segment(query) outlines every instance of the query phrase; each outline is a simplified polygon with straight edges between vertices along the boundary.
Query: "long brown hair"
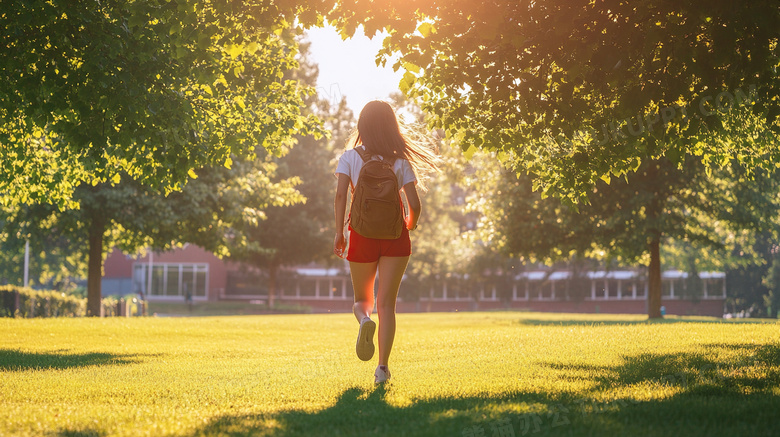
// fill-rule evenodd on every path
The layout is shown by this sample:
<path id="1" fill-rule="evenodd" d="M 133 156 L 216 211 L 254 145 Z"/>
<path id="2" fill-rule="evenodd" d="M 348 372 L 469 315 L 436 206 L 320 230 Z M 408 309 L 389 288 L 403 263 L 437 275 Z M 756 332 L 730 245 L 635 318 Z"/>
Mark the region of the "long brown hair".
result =
<path id="1" fill-rule="evenodd" d="M 383 101 L 376 100 L 367 103 L 361 111 L 358 121 L 357 131 L 349 141 L 353 148 L 363 144 L 368 152 L 381 156 L 386 159 L 395 159 L 402 158 L 408 160 L 418 180 L 418 185 L 421 189 L 426 190 L 424 181 L 429 173 L 440 171 L 437 164 L 438 158 L 434 151 L 431 141 L 425 141 L 420 138 L 414 138 L 410 135 L 402 132 L 401 126 L 391 105 Z"/>

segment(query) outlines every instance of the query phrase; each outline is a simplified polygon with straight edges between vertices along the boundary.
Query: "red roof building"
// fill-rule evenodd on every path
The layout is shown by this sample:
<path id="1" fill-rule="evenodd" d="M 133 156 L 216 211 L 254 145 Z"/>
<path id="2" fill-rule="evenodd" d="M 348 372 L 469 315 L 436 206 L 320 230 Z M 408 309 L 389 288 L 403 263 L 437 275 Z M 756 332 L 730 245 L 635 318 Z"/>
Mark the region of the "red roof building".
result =
<path id="1" fill-rule="evenodd" d="M 647 281 L 641 269 L 629 270 L 587 272 L 579 281 L 580 294 L 575 296 L 567 292 L 567 284 L 571 284 L 570 272 L 545 270 L 523 272 L 498 285 L 470 281 L 466 278 L 449 278 L 412 299 L 402 285 L 397 306 L 399 312 L 508 309 L 559 312 L 647 314 Z M 195 245 L 187 245 L 182 248 L 162 253 L 152 253 L 142 257 L 127 256 L 118 250 L 111 251 L 104 264 L 103 295 L 139 293 L 151 300 L 185 300 L 188 294 L 196 301 L 230 300 L 264 302 L 268 299 L 268 281 L 262 272 L 238 263 L 225 261 Z M 338 268 L 299 267 L 282 271 L 277 281 L 276 302 L 309 307 L 314 311 L 350 312 L 353 300 L 353 291 L 347 263 Z M 726 296 L 725 274 L 720 272 L 700 272 L 702 289 L 692 293 L 686 290 L 687 272 L 665 271 L 662 278 L 662 301 L 666 314 L 714 316 L 723 316 Z"/>

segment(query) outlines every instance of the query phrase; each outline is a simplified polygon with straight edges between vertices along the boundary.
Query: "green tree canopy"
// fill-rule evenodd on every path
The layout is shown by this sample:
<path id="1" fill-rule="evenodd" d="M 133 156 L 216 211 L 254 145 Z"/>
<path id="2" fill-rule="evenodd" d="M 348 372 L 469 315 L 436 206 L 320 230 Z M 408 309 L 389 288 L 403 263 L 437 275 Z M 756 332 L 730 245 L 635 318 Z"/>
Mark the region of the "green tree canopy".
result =
<path id="1" fill-rule="evenodd" d="M 404 131 L 416 140 L 437 146 L 440 172 L 418 176 L 430 180 L 425 183 L 427 190 L 418 190 L 422 204 L 422 210 L 418 223 L 418 229 L 411 233 L 413 252 L 413 261 L 408 265 L 401 293 L 404 300 L 413 301 L 430 294 L 433 289 L 442 286 L 443 281 L 465 277 L 476 272 L 472 262 L 479 249 L 468 240 L 465 233 L 472 218 L 465 211 L 465 177 L 471 170 L 469 163 L 454 142 L 442 139 L 439 132 L 431 132 L 425 123 L 426 116 L 417 103 L 400 93 L 393 93 L 390 99 L 401 119 Z"/>
<path id="2" fill-rule="evenodd" d="M 334 173 L 335 160 L 341 153 L 356 123 L 354 115 L 347 106 L 344 97 L 339 101 L 330 101 L 316 95 L 306 97 L 306 113 L 314 114 L 323 121 L 323 126 L 330 134 L 330 138 L 301 135 L 296 137 L 296 144 L 283 156 L 273 160 L 278 167 L 274 180 L 297 180 L 296 189 L 305 200 L 294 205 L 272 206 L 265 210 L 266 219 L 247 224 L 239 231 L 247 236 L 248 244 L 231 248 L 231 258 L 268 271 L 269 306 L 274 304 L 279 268 L 318 261 L 332 261 L 333 227 L 333 204 L 336 180 Z M 308 42 L 301 42 L 300 67 L 289 74 L 300 82 L 312 86 L 317 83 L 318 67 L 308 59 Z"/>
<path id="3" fill-rule="evenodd" d="M 730 159 L 739 159 L 748 168 L 773 166 L 780 158 L 777 142 L 780 80 L 777 75 L 780 4 L 767 0 L 739 4 L 728 0 L 642 1 L 558 1 L 418 2 L 406 4 L 343 0 L 329 18 L 349 36 L 361 23 L 369 36 L 382 29 L 390 32 L 382 55 L 401 53 L 396 66 L 406 70 L 401 86 L 405 92 L 421 97 L 423 109 L 432 114 L 433 125 L 459 137 L 464 150 L 479 148 L 497 152 L 498 159 L 511 164 L 516 171 L 534 174 L 534 187 L 575 200 L 584 199 L 598 180 L 636 171 L 644 161 L 665 157 L 678 166 L 686 162 L 685 155 L 698 155 L 706 167 L 726 166 Z M 723 136 L 728 110 L 746 102 L 755 102 L 741 109 L 756 117 L 759 128 L 742 136 Z"/>
<path id="4" fill-rule="evenodd" d="M 533 190 L 531 177 L 520 177 L 505 171 L 502 177 L 477 179 L 490 200 L 486 204 L 487 231 L 493 231 L 493 243 L 502 247 L 505 252 L 547 262 L 569 259 L 572 255 L 616 260 L 624 264 L 644 263 L 649 266 L 649 310 L 651 318 L 660 316 L 661 245 L 677 243 L 678 247 L 684 244 L 683 253 L 672 259 L 676 266 L 694 275 L 698 269 L 696 260 L 702 258 L 722 268 L 737 264 L 731 253 L 735 248 L 749 244 L 762 230 L 775 229 L 779 211 L 780 178 L 776 171 L 757 170 L 752 176 L 738 164 L 722 168 L 708 175 L 700 161 L 690 156 L 681 169 L 665 159 L 649 161 L 623 179 L 615 179 L 609 182 L 599 181 L 589 194 L 590 203 L 575 207 L 552 197 L 544 198 Z M 700 257 L 693 249 L 707 249 L 707 257 Z"/>
<path id="5" fill-rule="evenodd" d="M 251 160 L 236 160 L 231 169 L 218 166 L 198 170 L 198 178 L 189 181 L 182 191 L 165 195 L 126 176 L 118 183 L 82 184 L 75 189 L 73 200 L 79 207 L 61 210 L 54 204 L 21 205 L 7 207 L 2 217 L 2 250 L 18 254 L 28 239 L 34 254 L 60 255 L 51 260 L 55 263 L 67 262 L 72 276 L 87 277 L 88 312 L 96 316 L 100 311 L 102 267 L 106 252 L 116 247 L 128 253 L 134 253 L 143 248 L 166 250 L 189 242 L 221 255 L 229 255 L 230 251 L 249 244 L 247 236 L 239 231 L 265 218 L 265 209 L 300 201 L 302 196 L 294 189 L 295 179 L 272 180 L 277 165 L 261 157 Z M 55 272 L 61 265 L 47 269 Z"/>
<path id="6" fill-rule="evenodd" d="M 319 20 L 314 10 L 320 2 L 280 4 L 268 1 L 245 3 L 206 1 L 87 1 L 11 0 L 0 4 L 0 202 L 5 203 L 54 202 L 61 206 L 68 204 L 75 188 L 83 182 L 94 184 L 107 181 L 118 182 L 123 173 L 156 190 L 169 191 L 179 187 L 197 169 L 211 164 L 230 166 L 232 156 L 247 157 L 259 146 L 278 153 L 295 133 L 316 131 L 315 119 L 301 115 L 302 93 L 311 92 L 283 76 L 295 63 L 296 45 L 289 34 L 293 21 L 312 24 Z"/>
<path id="7" fill-rule="evenodd" d="M 302 113 L 304 98 L 314 90 L 286 74 L 296 67 L 298 25 L 317 23 L 318 1 L 305 4 L 260 2 L 248 4 L 201 1 L 106 2 L 75 3 L 62 1 L 3 2 L 0 8 L 1 39 L 0 68 L 0 162 L 0 201 L 9 207 L 4 222 L 9 243 L 52 231 L 69 237 L 66 244 L 79 247 L 78 253 L 87 254 L 89 313 L 99 312 L 103 249 L 115 245 L 132 252 L 143 246 L 162 248 L 188 241 L 226 254 L 226 238 L 234 237 L 233 245 L 247 243 L 235 230 L 240 222 L 261 220 L 264 207 L 294 200 L 298 196 L 289 180 L 270 181 L 276 165 L 267 160 L 269 153 L 279 155 L 294 142 L 294 134 L 321 134 L 317 118 Z M 169 193 L 182 187 L 188 179 L 190 187 L 182 193 Z"/>

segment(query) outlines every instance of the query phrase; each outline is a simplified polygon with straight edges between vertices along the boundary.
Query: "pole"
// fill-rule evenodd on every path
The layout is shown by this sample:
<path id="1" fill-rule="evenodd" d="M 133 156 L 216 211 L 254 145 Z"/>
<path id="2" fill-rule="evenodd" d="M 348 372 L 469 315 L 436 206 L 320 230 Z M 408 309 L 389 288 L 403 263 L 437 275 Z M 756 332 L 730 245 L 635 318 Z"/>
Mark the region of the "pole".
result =
<path id="1" fill-rule="evenodd" d="M 151 246 L 149 249 L 148 277 L 148 281 L 147 286 L 146 297 L 147 297 L 151 295 L 152 282 L 152 278 L 153 256 L 153 252 Z"/>
<path id="2" fill-rule="evenodd" d="M 23 285 L 24 287 L 28 287 L 29 283 L 29 240 L 26 240 L 25 248 L 24 265 L 24 272 Z"/>

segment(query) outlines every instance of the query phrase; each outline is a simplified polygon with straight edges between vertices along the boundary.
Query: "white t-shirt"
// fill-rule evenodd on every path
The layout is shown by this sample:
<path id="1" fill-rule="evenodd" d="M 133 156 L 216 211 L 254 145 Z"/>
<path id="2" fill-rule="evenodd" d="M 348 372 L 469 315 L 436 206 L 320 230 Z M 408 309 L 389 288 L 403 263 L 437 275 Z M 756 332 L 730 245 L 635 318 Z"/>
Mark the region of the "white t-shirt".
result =
<path id="1" fill-rule="evenodd" d="M 352 148 L 343 153 L 339 160 L 336 171 L 336 176 L 340 173 L 346 174 L 350 179 L 353 185 L 357 180 L 364 163 L 358 152 Z M 418 181 L 409 162 L 405 159 L 396 159 L 393 168 L 397 178 L 399 189 L 408 183 Z M 371 158 L 377 160 L 381 160 L 382 156 L 376 155 Z"/>

